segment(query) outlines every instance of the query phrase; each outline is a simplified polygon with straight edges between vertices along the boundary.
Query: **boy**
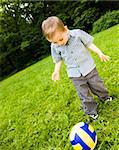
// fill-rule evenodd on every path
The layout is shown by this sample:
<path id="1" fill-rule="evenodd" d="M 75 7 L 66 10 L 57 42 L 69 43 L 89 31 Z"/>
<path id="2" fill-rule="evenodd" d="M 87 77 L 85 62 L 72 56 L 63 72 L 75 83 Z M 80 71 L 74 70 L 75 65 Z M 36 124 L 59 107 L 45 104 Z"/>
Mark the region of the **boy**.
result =
<path id="1" fill-rule="evenodd" d="M 52 76 L 52 80 L 57 81 L 55 80 L 59 80 L 60 76 L 60 70 L 63 59 L 67 67 L 67 70 L 68 76 L 72 81 L 75 87 L 79 97 L 81 101 L 81 105 L 83 108 L 85 113 L 94 119 L 98 118 L 97 108 L 97 104 L 91 96 L 90 91 L 94 94 L 98 96 L 100 100 L 105 101 L 110 101 L 113 99 L 112 98 L 108 96 L 108 92 L 104 85 L 103 81 L 100 78 L 96 69 L 96 67 L 93 60 L 88 51 L 88 48 L 94 52 L 97 53 L 101 61 L 107 61 L 109 60 L 109 56 L 104 55 L 93 43 L 93 37 L 80 29 L 68 30 L 67 26 L 64 26 L 63 22 L 57 17 L 56 16 L 52 16 L 43 21 L 42 26 L 43 33 L 46 38 L 50 43 L 51 41 L 51 52 L 53 60 L 55 64 L 55 68 L 53 73 Z"/>

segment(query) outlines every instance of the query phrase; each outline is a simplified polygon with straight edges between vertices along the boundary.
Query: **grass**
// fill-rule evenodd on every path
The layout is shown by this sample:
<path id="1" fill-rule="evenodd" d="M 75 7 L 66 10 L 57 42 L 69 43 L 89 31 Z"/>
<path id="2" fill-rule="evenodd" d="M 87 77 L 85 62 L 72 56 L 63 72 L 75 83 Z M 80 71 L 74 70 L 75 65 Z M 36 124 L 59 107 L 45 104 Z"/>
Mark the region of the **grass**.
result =
<path id="1" fill-rule="evenodd" d="M 54 67 L 51 57 L 48 57 L 29 67 L 24 70 L 19 72 L 12 76 L 7 79 L 0 82 L 0 150 L 73 150 L 69 140 L 69 136 L 71 129 L 76 123 L 81 122 L 89 122 L 88 116 L 84 115 L 83 111 L 80 107 L 80 102 L 72 83 L 67 76 L 64 63 L 61 72 L 61 80 L 55 83 L 51 81 L 51 75 L 53 71 Z M 91 123 L 94 127 L 96 131 L 98 139 L 98 142 L 95 149 L 98 150 L 119 150 L 119 107 L 118 103 L 119 81 L 118 83 L 119 76 L 118 72 L 119 66 L 119 25 L 113 27 L 94 35 L 95 39 L 94 43 L 100 48 L 103 52 L 111 57 L 110 61 L 105 63 L 100 61 L 98 57 L 94 54 L 92 54 L 95 60 L 99 74 L 104 79 L 106 87 L 108 88 L 111 94 L 117 97 L 112 102 L 103 104 L 98 101 L 97 97 L 94 97 L 99 104 L 99 118 L 95 122 Z"/>

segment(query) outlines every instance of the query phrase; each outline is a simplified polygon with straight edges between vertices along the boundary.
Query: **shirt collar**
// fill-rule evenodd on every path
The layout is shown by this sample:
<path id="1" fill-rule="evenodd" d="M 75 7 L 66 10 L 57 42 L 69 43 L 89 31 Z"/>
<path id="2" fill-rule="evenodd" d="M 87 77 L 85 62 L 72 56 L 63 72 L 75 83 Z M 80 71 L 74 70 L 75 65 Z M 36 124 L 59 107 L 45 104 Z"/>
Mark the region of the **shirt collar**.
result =
<path id="1" fill-rule="evenodd" d="M 75 37 L 74 31 L 73 33 L 71 30 L 68 30 L 68 32 L 69 38 L 70 36 Z"/>
<path id="2" fill-rule="evenodd" d="M 68 45 L 71 37 L 75 37 L 75 35 L 72 31 L 71 33 L 71 30 L 68 30 L 68 40 L 66 44 L 67 45 Z"/>

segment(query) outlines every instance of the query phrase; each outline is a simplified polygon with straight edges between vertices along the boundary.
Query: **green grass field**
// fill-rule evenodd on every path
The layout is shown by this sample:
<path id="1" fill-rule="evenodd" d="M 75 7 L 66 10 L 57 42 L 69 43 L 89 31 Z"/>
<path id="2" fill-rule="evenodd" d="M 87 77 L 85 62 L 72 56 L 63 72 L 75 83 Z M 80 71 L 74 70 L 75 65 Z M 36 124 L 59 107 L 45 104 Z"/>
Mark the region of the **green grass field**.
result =
<path id="1" fill-rule="evenodd" d="M 54 65 L 50 56 L 29 67 L 24 70 L 19 72 L 12 76 L 0 82 L 0 150 L 73 150 L 69 140 L 69 136 L 71 129 L 76 123 L 81 122 L 85 122 L 89 123 L 89 117 L 85 115 L 83 111 L 80 107 L 80 101 L 73 86 L 73 85 L 67 76 L 64 63 L 61 70 L 61 80 L 57 82 L 53 82 L 51 79 L 51 75 L 54 69 Z M 118 102 L 119 98 L 118 96 L 119 90 L 119 72 L 118 74 L 119 66 L 119 24 L 109 29 L 94 35 L 95 39 L 94 42 L 103 52 L 111 57 L 110 62 L 101 62 L 96 54 L 92 54 L 96 64 L 99 73 L 109 91 L 111 95 L 115 95 L 117 97 L 111 102 L 102 104 L 99 100 L 95 95 L 96 102 L 97 100 L 99 104 L 98 112 L 99 110 L 99 117 L 96 121 L 91 123 L 94 127 L 97 133 L 98 142 L 95 150 L 119 150 L 119 106 Z"/>

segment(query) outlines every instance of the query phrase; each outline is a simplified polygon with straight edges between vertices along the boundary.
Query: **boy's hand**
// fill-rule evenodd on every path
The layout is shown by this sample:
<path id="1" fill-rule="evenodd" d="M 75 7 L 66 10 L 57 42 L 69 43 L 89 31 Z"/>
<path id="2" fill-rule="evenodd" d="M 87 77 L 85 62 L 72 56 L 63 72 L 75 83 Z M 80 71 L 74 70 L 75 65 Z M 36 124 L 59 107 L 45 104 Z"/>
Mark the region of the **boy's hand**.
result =
<path id="1" fill-rule="evenodd" d="M 59 80 L 60 78 L 59 72 L 53 72 L 52 76 L 52 80 L 55 81 Z"/>
<path id="2" fill-rule="evenodd" d="M 99 53 L 98 55 L 102 62 L 105 61 L 103 62 L 109 61 L 110 57 L 106 55 L 102 54 L 104 53 Z"/>
<path id="3" fill-rule="evenodd" d="M 105 61 L 109 61 L 110 57 L 106 55 L 104 55 L 100 49 L 94 44 L 93 43 L 89 45 L 88 48 L 97 54 L 98 54 L 98 55 L 101 60 L 102 61 L 107 62 Z"/>

